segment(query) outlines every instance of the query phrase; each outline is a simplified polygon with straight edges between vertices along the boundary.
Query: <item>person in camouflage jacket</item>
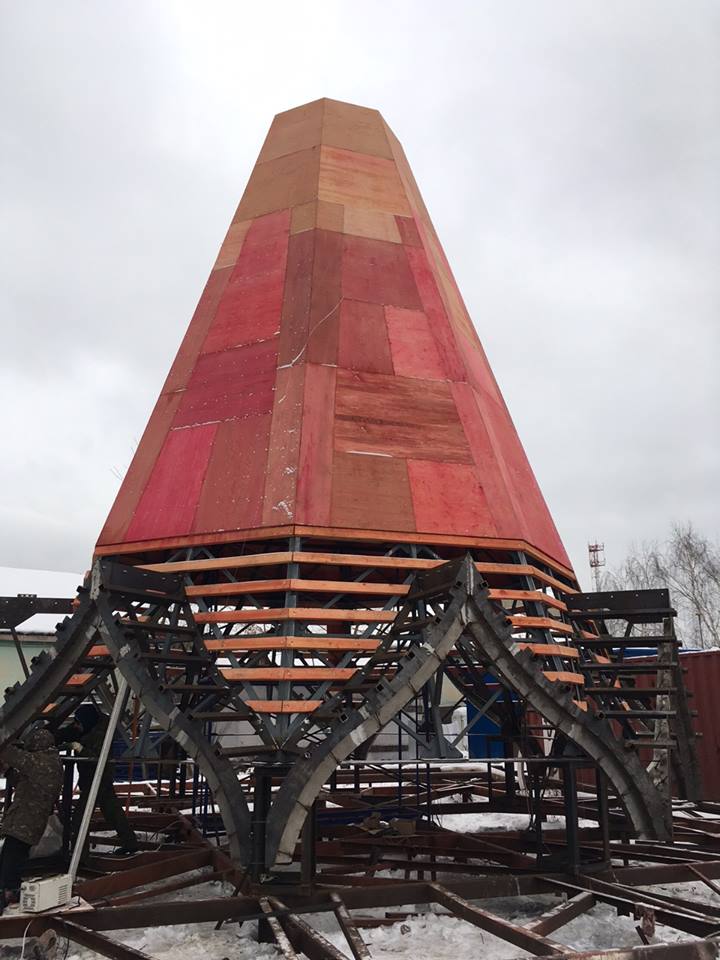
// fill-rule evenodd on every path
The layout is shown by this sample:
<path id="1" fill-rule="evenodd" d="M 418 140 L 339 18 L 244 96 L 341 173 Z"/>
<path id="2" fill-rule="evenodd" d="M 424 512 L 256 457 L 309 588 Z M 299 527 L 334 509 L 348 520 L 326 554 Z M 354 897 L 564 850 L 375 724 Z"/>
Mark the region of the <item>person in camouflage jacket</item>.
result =
<path id="1" fill-rule="evenodd" d="M 77 837 L 107 729 L 108 717 L 97 709 L 94 704 L 82 704 L 75 712 L 73 722 L 60 728 L 57 741 L 78 743 L 81 748 L 78 765 L 78 777 L 79 799 L 73 815 L 72 824 L 72 837 Z M 107 824 L 116 831 L 120 842 L 118 853 L 132 853 L 138 850 L 138 840 L 114 791 L 113 763 L 109 759 L 102 773 L 96 801 Z"/>
<path id="2" fill-rule="evenodd" d="M 0 889 L 2 893 L 0 908 L 18 895 L 23 870 L 29 858 L 30 850 L 42 837 L 60 792 L 63 778 L 62 765 L 53 735 L 47 729 L 35 728 L 26 735 L 23 745 L 15 744 L 5 747 L 0 755 L 0 764 L 13 770 L 14 791 L 12 801 L 3 818 L 0 833 L 5 838 L 0 856 Z"/>

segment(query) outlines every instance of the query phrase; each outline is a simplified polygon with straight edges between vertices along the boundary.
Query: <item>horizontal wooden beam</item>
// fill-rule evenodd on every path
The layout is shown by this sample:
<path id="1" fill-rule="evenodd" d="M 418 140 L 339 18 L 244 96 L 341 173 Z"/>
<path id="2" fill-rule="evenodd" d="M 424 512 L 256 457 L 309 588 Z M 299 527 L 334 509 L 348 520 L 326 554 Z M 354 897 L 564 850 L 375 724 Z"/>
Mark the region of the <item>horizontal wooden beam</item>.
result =
<path id="1" fill-rule="evenodd" d="M 543 671 L 545 677 L 549 680 L 555 682 L 583 685 L 584 683 L 584 679 L 583 674 L 565 671 L 551 671 Z"/>
<path id="2" fill-rule="evenodd" d="M 289 591 L 299 593 L 326 593 L 335 594 L 339 593 L 372 596 L 401 596 L 407 594 L 409 588 L 408 584 L 381 583 L 333 580 L 307 580 L 295 578 L 283 579 L 256 580 L 227 583 L 194 585 L 186 587 L 186 594 L 191 597 L 231 596 L 235 595 Z"/>
<path id="3" fill-rule="evenodd" d="M 244 652 L 281 650 L 286 649 L 312 651 L 375 651 L 380 645 L 380 641 L 372 639 L 349 639 L 327 638 L 320 635 L 314 637 L 284 636 L 261 638 L 239 636 L 235 638 L 220 640 L 205 640 L 205 646 L 209 651 L 231 651 Z"/>
<path id="4" fill-rule="evenodd" d="M 235 623 L 256 622 L 265 623 L 298 620 L 320 623 L 341 622 L 364 623 L 389 623 L 394 621 L 396 616 L 395 611 L 359 610 L 346 610 L 331 608 L 314 608 L 293 607 L 289 608 L 267 608 L 261 609 L 220 611 L 194 614 L 197 623 Z"/>
<path id="5" fill-rule="evenodd" d="M 235 681 L 272 682 L 291 681 L 317 681 L 348 680 L 357 672 L 357 668 L 313 667 L 252 667 L 248 668 L 221 668 L 220 672 L 227 681 Z"/>
<path id="6" fill-rule="evenodd" d="M 580 652 L 575 648 L 568 645 L 556 644 L 547 644 L 527 642 L 521 642 L 517 644 L 519 649 L 530 649 L 535 655 L 544 657 L 555 656 L 573 659 L 580 659 Z"/>
<path id="7" fill-rule="evenodd" d="M 245 705 L 258 713 L 274 713 L 278 714 L 311 713 L 321 705 L 323 701 L 317 700 L 246 700 Z"/>
<path id="8" fill-rule="evenodd" d="M 566 634 L 572 634 L 573 630 L 572 626 L 556 619 L 540 617 L 513 615 L 509 618 L 514 627 L 531 629 L 535 628 L 546 629 Z"/>

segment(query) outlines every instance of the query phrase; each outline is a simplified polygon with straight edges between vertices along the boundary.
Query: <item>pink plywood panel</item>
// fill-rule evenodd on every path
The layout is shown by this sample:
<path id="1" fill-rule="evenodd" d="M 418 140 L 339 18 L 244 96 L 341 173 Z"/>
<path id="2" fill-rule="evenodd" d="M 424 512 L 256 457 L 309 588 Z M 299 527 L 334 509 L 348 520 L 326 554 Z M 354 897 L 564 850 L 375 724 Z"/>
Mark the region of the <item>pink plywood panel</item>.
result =
<path id="1" fill-rule="evenodd" d="M 393 369 L 384 310 L 381 305 L 345 299 L 341 306 L 338 365 L 345 369 L 392 375 Z"/>
<path id="2" fill-rule="evenodd" d="M 567 567 L 570 563 L 526 455 L 505 405 L 496 402 L 488 394 L 479 394 L 478 401 L 487 429 L 497 455 L 504 463 L 513 497 L 523 518 L 528 541 Z"/>
<path id="3" fill-rule="evenodd" d="M 513 481 L 488 432 L 480 412 L 477 395 L 468 383 L 457 383 L 452 385 L 453 397 L 468 440 L 479 479 L 482 484 L 486 500 L 490 507 L 498 536 L 512 538 L 527 538 L 528 533 L 520 506 L 516 500 Z"/>
<path id="4" fill-rule="evenodd" d="M 382 456 L 339 453 L 334 455 L 331 524 L 339 527 L 411 531 L 415 529 L 415 524 L 406 461 Z"/>
<path id="5" fill-rule="evenodd" d="M 406 254 L 406 248 L 400 244 L 354 236 L 344 236 L 344 246 L 342 289 L 343 296 L 351 299 L 415 309 L 422 309 L 420 297 Z"/>
<path id="6" fill-rule="evenodd" d="M 426 315 L 422 312 L 393 307 L 386 307 L 385 312 L 394 370 L 398 376 L 441 380 L 446 378 L 446 373 Z"/>
<path id="7" fill-rule="evenodd" d="M 202 354 L 197 363 L 174 420 L 174 427 L 194 424 L 255 415 L 271 412 L 277 360 L 277 341 L 267 341 L 210 354 Z"/>
<path id="8" fill-rule="evenodd" d="M 418 380 L 339 370 L 336 403 L 335 447 L 337 451 L 384 454 L 395 457 L 431 458 L 453 462 L 472 463 L 471 452 L 460 422 L 449 385 L 441 381 Z"/>
<path id="9" fill-rule="evenodd" d="M 314 230 L 309 230 L 290 236 L 288 252 L 288 261 L 283 294 L 282 319 L 278 350 L 278 362 L 281 367 L 303 361 L 308 337 L 310 308 L 312 289 L 312 268 L 314 252 Z"/>
<path id="10" fill-rule="evenodd" d="M 279 332 L 289 236 L 290 212 L 286 210 L 255 220 L 247 233 L 242 250 L 223 294 L 202 351 L 209 353 L 260 340 L 267 340 Z"/>
<path id="11" fill-rule="evenodd" d="M 181 393 L 160 395 L 116 498 L 98 541 L 99 545 L 118 543 L 125 539 L 125 534 L 162 448 L 181 399 Z"/>
<path id="12" fill-rule="evenodd" d="M 305 374 L 305 364 L 298 364 L 278 370 L 274 399 L 262 518 L 265 525 L 276 525 L 291 522 L 295 519 L 297 478 L 303 415 L 303 405 Z"/>
<path id="13" fill-rule="evenodd" d="M 343 245 L 343 237 L 340 233 L 317 229 L 314 233 L 314 245 L 313 274 L 308 346 L 305 358 L 311 363 L 336 364 L 340 321 Z"/>
<path id="14" fill-rule="evenodd" d="M 303 419 L 297 490 L 297 522 L 310 525 L 328 525 L 330 516 L 332 480 L 333 438 L 333 417 L 335 401 L 336 372 L 335 368 L 307 363 L 304 396 Z"/>
<path id="15" fill-rule="evenodd" d="M 231 276 L 232 267 L 213 270 L 209 278 L 163 388 L 163 392 L 174 391 L 185 387 L 192 371 Z"/>
<path id="16" fill-rule="evenodd" d="M 492 537 L 498 534 L 481 484 L 474 465 L 451 463 L 423 460 L 409 460 L 408 469 L 418 532 Z"/>
<path id="17" fill-rule="evenodd" d="M 194 521 L 193 532 L 200 533 L 236 529 L 247 529 L 261 524 L 263 495 L 267 462 L 271 415 L 267 414 L 238 420 L 230 420 L 218 425 L 212 454 L 209 461 Z"/>
<path id="18" fill-rule="evenodd" d="M 172 430 L 167 436 L 124 539 L 131 542 L 193 533 L 193 520 L 206 472 L 218 424 L 212 423 L 185 429 Z"/>
<path id="19" fill-rule="evenodd" d="M 436 281 L 425 253 L 421 248 L 405 247 L 406 254 L 422 303 L 422 308 L 427 316 L 448 376 L 451 380 L 460 381 L 467 379 L 466 369 L 453 331 L 448 320 L 447 313 L 438 289 Z"/>
<path id="20" fill-rule="evenodd" d="M 406 217 L 396 216 L 395 218 L 400 234 L 401 242 L 406 245 L 420 247 L 422 243 L 414 218 L 410 217 Z"/>

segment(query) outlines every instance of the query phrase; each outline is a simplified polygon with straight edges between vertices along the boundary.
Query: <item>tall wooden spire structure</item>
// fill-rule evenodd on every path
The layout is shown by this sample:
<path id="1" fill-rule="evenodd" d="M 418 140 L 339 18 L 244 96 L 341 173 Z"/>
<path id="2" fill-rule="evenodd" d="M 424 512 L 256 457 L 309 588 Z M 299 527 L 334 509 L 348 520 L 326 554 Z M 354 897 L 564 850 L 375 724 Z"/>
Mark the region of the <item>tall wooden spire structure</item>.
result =
<path id="1" fill-rule="evenodd" d="M 275 117 L 190 325 L 98 543 L 103 553 L 184 545 L 208 545 L 297 532 L 301 528 L 350 540 L 461 537 L 470 545 L 503 543 L 530 546 L 566 569 L 567 557 L 400 145 L 378 112 L 324 98 Z"/>

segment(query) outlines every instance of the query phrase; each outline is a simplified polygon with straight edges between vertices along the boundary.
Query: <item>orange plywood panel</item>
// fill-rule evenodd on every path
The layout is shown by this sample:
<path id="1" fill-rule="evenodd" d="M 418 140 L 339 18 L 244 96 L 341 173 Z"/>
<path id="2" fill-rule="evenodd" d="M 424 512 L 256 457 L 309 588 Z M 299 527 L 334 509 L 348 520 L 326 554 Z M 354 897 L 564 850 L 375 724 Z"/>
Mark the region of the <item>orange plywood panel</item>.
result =
<path id="1" fill-rule="evenodd" d="M 320 150 L 318 199 L 354 207 L 380 211 L 406 216 L 410 215 L 410 210 L 396 166 L 391 160 L 352 151 L 322 146 Z"/>
<path id="2" fill-rule="evenodd" d="M 379 528 L 391 530 L 415 530 L 415 522 L 406 461 L 383 456 L 335 452 L 333 465 L 332 507 L 330 521 L 333 526 L 354 528 L 363 523 L 372 523 Z"/>
<path id="3" fill-rule="evenodd" d="M 308 229 L 318 228 L 340 232 L 343 230 L 345 208 L 341 205 L 324 201 L 315 200 L 292 209 L 291 233 L 298 233 Z"/>
<path id="4" fill-rule="evenodd" d="M 395 217 L 389 213 L 346 206 L 344 210 L 344 216 L 343 229 L 344 233 L 397 243 L 401 243 L 401 236 Z"/>
<path id="5" fill-rule="evenodd" d="M 247 234 L 253 221 L 252 220 L 234 222 L 230 227 L 216 259 L 213 269 L 218 269 L 234 266 L 237 261 Z"/>
<path id="6" fill-rule="evenodd" d="M 302 151 L 279 157 L 256 165 L 236 213 L 235 220 L 245 220 L 250 219 L 308 202 L 316 198 L 320 160 L 320 147 L 312 147 Z"/>
<path id="7" fill-rule="evenodd" d="M 257 162 L 261 163 L 311 148 L 321 143 L 324 111 L 324 100 L 320 99 L 297 108 L 280 113 L 274 119 L 259 155 Z"/>
<path id="8" fill-rule="evenodd" d="M 247 700 L 245 702 L 248 707 L 258 713 L 275 713 L 280 714 L 311 713 L 321 705 L 322 701 L 318 700 Z"/>
<path id="9" fill-rule="evenodd" d="M 307 636 L 274 636 L 260 638 L 239 636 L 225 640 L 205 640 L 205 646 L 209 651 L 227 651 L 248 652 L 282 650 L 350 651 L 373 652 L 379 648 L 380 640 L 364 639 L 350 639 L 326 638 L 321 635 Z"/>
<path id="10" fill-rule="evenodd" d="M 392 152 L 381 116 L 378 111 L 325 98 L 323 105 L 322 140 L 323 144 L 364 154 L 392 159 Z"/>
<path id="11" fill-rule="evenodd" d="M 307 667 L 286 668 L 260 667 L 250 668 L 221 668 L 220 671 L 224 678 L 230 681 L 276 682 L 287 681 L 319 681 L 348 680 L 357 672 L 357 668 Z"/>

